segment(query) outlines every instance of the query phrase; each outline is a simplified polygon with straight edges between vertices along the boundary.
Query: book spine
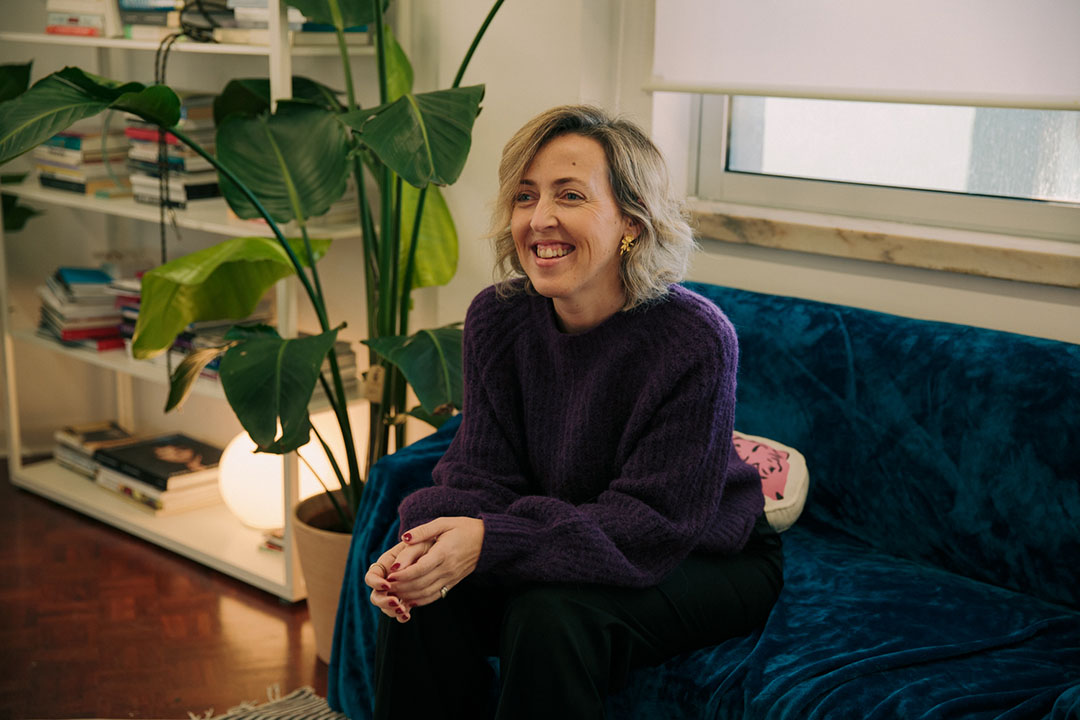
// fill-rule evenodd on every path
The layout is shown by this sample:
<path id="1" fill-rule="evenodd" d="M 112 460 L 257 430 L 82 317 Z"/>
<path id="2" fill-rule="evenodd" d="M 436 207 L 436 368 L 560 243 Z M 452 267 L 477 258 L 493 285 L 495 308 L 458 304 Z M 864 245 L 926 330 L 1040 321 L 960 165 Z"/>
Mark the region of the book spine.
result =
<path id="1" fill-rule="evenodd" d="M 127 127 L 124 131 L 125 135 L 130 138 L 148 141 L 157 142 L 160 132 L 156 129 L 131 127 Z M 170 144 L 177 145 L 181 144 L 177 137 L 171 133 L 165 133 L 165 141 Z"/>
<path id="2" fill-rule="evenodd" d="M 104 16 L 99 14 L 89 14 L 70 12 L 50 12 L 47 17 L 47 25 L 58 25 L 88 27 L 94 27 L 104 30 Z"/>
<path id="3" fill-rule="evenodd" d="M 83 194 L 87 194 L 87 188 L 86 183 L 75 182 L 59 179 L 45 175 L 39 175 L 39 183 L 45 187 Z"/>
<path id="4" fill-rule="evenodd" d="M 106 10 L 107 4 L 107 0 L 46 0 L 46 10 L 50 13 L 90 14 L 102 17 Z"/>
<path id="5" fill-rule="evenodd" d="M 46 34 L 51 34 L 86 37 L 99 37 L 104 34 L 100 28 L 95 27 L 68 25 L 47 25 L 45 29 Z"/>
<path id="6" fill-rule="evenodd" d="M 99 328 L 63 329 L 59 331 L 60 339 L 67 341 L 95 340 L 118 337 L 118 333 L 117 324 Z"/>
<path id="7" fill-rule="evenodd" d="M 101 465 L 105 467 L 144 483 L 163 492 L 168 489 L 168 479 L 159 477 L 144 471 L 140 468 L 123 461 L 113 456 L 106 450 L 99 450 L 93 454 L 93 459 Z"/>
<path id="8" fill-rule="evenodd" d="M 82 138 L 71 136 L 56 135 L 44 141 L 44 145 L 52 147 L 64 148 L 77 150 L 81 149 L 83 143 Z"/>
<path id="9" fill-rule="evenodd" d="M 164 491 L 168 491 L 168 478 L 163 478 L 152 474 L 138 467 L 119 460 L 116 470 L 124 474 L 132 477 L 153 487 Z"/>

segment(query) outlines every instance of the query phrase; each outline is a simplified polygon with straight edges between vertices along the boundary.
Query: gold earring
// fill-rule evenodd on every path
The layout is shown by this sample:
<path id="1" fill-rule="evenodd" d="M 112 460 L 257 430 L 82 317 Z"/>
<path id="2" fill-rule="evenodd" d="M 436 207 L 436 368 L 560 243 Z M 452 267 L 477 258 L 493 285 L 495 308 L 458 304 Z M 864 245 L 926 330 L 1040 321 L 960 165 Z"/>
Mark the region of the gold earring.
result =
<path id="1" fill-rule="evenodd" d="M 631 235 L 628 234 L 621 240 L 620 255 L 624 255 L 631 249 L 637 239 Z"/>

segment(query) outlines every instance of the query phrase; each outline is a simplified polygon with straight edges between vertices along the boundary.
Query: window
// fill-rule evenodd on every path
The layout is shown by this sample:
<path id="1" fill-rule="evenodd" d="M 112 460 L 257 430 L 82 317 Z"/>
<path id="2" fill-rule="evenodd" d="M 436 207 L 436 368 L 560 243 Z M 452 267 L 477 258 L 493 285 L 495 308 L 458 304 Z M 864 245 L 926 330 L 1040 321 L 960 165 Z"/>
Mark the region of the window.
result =
<path id="1" fill-rule="evenodd" d="M 1047 201 L 1080 203 L 1080 112 L 737 96 L 733 99 L 727 167 L 729 171 Z"/>
<path id="2" fill-rule="evenodd" d="M 787 208 L 1040 237 L 1080 240 L 1080 111 L 1065 111 L 768 97 L 702 95 L 697 101 L 697 171 L 691 179 L 691 192 L 702 199 Z"/>

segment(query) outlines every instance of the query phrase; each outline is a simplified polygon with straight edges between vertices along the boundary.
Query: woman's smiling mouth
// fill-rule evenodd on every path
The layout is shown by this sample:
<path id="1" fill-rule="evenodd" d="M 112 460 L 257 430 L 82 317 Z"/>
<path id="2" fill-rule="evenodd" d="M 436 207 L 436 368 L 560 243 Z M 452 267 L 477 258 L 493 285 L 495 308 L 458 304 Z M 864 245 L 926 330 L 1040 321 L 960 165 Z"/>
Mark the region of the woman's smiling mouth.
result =
<path id="1" fill-rule="evenodd" d="M 574 250 L 574 246 L 563 244 L 538 244 L 533 247 L 533 252 L 538 258 L 545 259 L 554 259 L 562 257 L 568 254 Z"/>

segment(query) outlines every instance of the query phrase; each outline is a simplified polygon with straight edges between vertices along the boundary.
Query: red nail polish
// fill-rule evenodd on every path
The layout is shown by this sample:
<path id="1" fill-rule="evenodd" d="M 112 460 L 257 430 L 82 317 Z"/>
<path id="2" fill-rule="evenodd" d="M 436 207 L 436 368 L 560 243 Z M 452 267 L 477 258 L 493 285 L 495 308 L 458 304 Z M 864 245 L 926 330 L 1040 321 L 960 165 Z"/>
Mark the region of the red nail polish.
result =
<path id="1" fill-rule="evenodd" d="M 390 586 L 385 584 L 384 583 L 381 587 L 381 591 L 385 592 L 389 592 L 390 590 Z"/>
<path id="2" fill-rule="evenodd" d="M 391 568 L 391 573 L 400 569 L 400 564 L 398 563 L 394 563 Z"/>
<path id="3" fill-rule="evenodd" d="M 390 600 L 389 603 L 390 606 L 395 608 L 398 607 L 398 603 L 392 600 Z"/>
<path id="4" fill-rule="evenodd" d="M 404 533 L 402 536 L 402 540 L 405 542 L 411 542 L 412 538 L 411 533 Z"/>
<path id="5" fill-rule="evenodd" d="M 395 608 L 395 613 L 399 615 L 403 615 L 404 613 L 402 609 L 398 608 L 396 610 Z"/>

